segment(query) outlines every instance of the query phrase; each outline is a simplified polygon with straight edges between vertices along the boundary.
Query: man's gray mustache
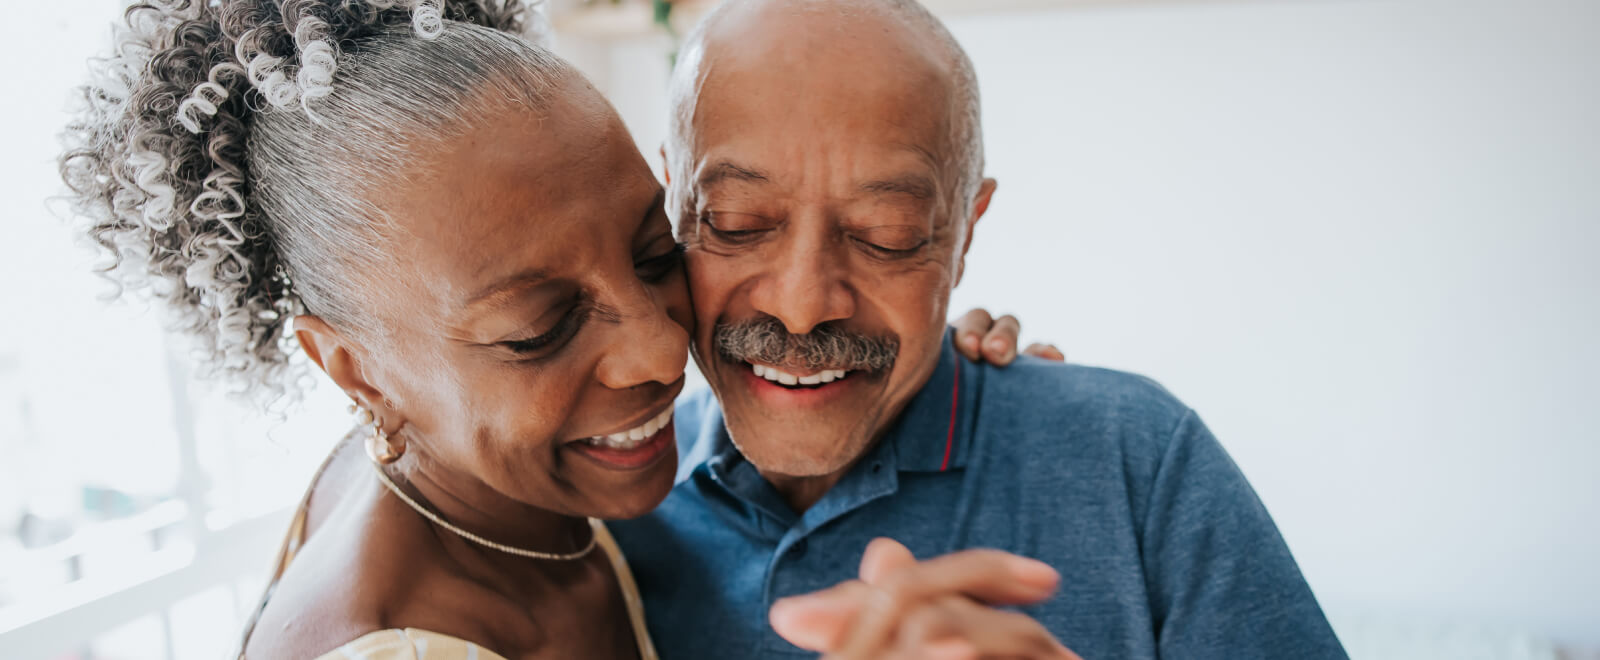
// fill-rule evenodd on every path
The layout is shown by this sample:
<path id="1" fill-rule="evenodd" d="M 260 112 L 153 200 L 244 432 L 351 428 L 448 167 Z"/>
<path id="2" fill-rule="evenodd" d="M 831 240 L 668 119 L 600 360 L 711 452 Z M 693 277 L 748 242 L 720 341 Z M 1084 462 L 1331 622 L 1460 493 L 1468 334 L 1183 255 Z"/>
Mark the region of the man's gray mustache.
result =
<path id="1" fill-rule="evenodd" d="M 843 329 L 832 323 L 821 324 L 804 334 L 791 334 L 777 318 L 769 317 L 730 324 L 718 324 L 713 330 L 713 344 L 720 357 L 733 362 L 757 362 L 776 367 L 808 371 L 831 369 L 874 372 L 886 370 L 893 366 L 899 347 L 898 340 L 891 337 L 876 337 Z"/>

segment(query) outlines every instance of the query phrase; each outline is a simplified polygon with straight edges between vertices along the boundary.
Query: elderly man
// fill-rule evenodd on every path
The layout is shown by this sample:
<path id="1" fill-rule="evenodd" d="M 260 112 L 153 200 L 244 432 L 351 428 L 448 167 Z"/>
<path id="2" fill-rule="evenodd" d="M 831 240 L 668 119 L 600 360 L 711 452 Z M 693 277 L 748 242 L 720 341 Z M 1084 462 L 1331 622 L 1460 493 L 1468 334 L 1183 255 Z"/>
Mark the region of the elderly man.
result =
<path id="1" fill-rule="evenodd" d="M 698 324 L 694 356 L 715 392 L 680 402 L 677 423 L 684 460 L 677 487 L 656 514 L 614 526 L 643 588 L 654 639 L 666 659 L 780 657 L 816 649 L 876 658 L 894 649 L 894 634 L 948 634 L 974 643 L 949 647 L 959 655 L 1071 656 L 1054 643 L 1014 649 L 970 638 L 1013 624 L 1020 615 L 989 605 L 1034 603 L 1019 610 L 1084 658 L 1340 658 L 1343 652 L 1266 511 L 1234 464 L 1194 413 L 1154 383 L 1138 376 L 1025 359 L 1003 371 L 960 359 L 945 329 L 946 305 L 997 183 L 984 177 L 976 80 L 967 56 L 937 20 L 911 0 L 738 0 L 719 8 L 687 43 L 673 85 L 676 122 L 667 148 L 670 204 L 690 253 L 689 264 Z M 867 588 L 853 583 L 786 607 L 767 618 L 778 599 L 823 590 L 857 577 L 857 559 L 875 537 L 893 537 L 924 560 L 980 546 L 1036 558 L 1058 571 L 1061 580 L 1023 566 L 984 575 L 935 558 L 922 565 L 923 589 L 896 588 L 890 600 L 912 594 L 949 613 L 942 631 L 908 630 L 866 600 L 816 600 Z M 861 577 L 915 563 L 879 545 Z M 831 621 L 794 623 L 793 619 L 828 619 L 828 602 L 847 608 Z"/>

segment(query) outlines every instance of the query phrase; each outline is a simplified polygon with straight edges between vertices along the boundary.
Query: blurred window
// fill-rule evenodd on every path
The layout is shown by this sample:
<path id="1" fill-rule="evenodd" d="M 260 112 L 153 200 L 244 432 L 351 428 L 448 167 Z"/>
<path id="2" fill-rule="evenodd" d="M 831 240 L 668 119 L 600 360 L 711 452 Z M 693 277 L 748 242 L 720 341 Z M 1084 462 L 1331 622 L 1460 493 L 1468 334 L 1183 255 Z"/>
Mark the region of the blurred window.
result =
<path id="1" fill-rule="evenodd" d="M 0 110 L 5 156 L 0 161 L 0 194 L 7 206 L 6 236 L 0 248 L 0 449 L 0 656 L 7 658 L 215 658 L 229 650 L 247 608 L 253 604 L 286 522 L 285 510 L 297 500 L 311 472 L 345 425 L 336 388 L 323 387 L 281 419 L 263 415 L 194 379 L 182 343 L 166 337 L 160 308 L 139 302 L 105 302 L 113 287 L 92 272 L 97 255 L 46 198 L 63 190 L 54 165 L 73 87 L 85 80 L 87 58 L 105 53 L 120 0 L 75 0 L 8 6 L 8 30 L 0 45 L 5 61 L 30 63 L 12 70 L 7 103 Z"/>

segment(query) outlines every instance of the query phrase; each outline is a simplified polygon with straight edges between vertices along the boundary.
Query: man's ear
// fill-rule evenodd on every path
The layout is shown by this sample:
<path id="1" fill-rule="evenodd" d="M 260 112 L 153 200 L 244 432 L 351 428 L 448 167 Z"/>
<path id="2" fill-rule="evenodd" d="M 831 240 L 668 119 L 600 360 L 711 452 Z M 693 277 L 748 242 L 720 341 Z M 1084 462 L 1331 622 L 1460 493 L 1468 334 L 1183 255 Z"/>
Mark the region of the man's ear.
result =
<path id="1" fill-rule="evenodd" d="M 662 170 L 666 185 L 670 186 L 672 177 L 670 163 L 667 157 L 664 143 L 659 149 L 663 170 Z"/>
<path id="2" fill-rule="evenodd" d="M 352 351 L 347 336 L 319 317 L 311 315 L 300 315 L 293 320 L 294 333 L 299 344 L 311 360 L 328 375 L 340 389 L 347 393 L 351 399 L 375 412 L 384 408 L 385 397 L 382 391 L 367 380 L 358 358 Z"/>
<path id="3" fill-rule="evenodd" d="M 964 276 L 966 256 L 971 247 L 976 223 L 986 214 L 998 184 L 994 178 L 985 178 L 975 198 L 973 208 L 966 222 L 964 239 L 958 259 L 956 280 L 955 285 L 958 287 Z"/>

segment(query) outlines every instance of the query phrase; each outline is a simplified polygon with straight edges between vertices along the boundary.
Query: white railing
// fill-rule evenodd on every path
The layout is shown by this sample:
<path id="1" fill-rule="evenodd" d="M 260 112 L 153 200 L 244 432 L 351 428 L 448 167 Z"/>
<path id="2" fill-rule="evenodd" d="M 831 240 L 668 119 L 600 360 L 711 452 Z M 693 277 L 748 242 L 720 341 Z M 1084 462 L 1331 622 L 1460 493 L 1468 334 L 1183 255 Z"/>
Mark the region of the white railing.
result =
<path id="1" fill-rule="evenodd" d="M 91 642 L 121 626 L 154 615 L 161 623 L 165 648 L 160 658 L 176 659 L 172 610 L 182 600 L 220 586 L 236 591 L 240 582 L 267 570 L 284 535 L 291 513 L 288 509 L 232 521 L 216 529 L 209 524 L 204 474 L 198 460 L 195 411 L 190 399 L 188 368 L 170 343 L 166 348 L 166 381 L 172 405 L 171 416 L 177 441 L 179 466 L 175 497 L 128 518 L 92 524 L 59 543 L 6 557 L 6 570 L 22 575 L 63 575 L 65 584 L 51 589 L 31 589 L 19 600 L 0 609 L 0 658 L 7 660 L 47 660 L 75 652 L 79 658 L 92 658 Z M 121 550 L 138 557 L 126 567 L 100 574 L 83 569 L 88 557 L 114 555 Z M 234 604 L 255 597 L 234 593 Z M 167 543 L 170 537 L 186 538 L 183 542 Z M 244 612 L 234 612 L 232 619 L 242 620 Z"/>
<path id="2" fill-rule="evenodd" d="M 87 648 L 92 640 L 125 624 L 153 614 L 160 618 L 167 635 L 165 658 L 175 658 L 170 609 L 183 599 L 224 584 L 232 588 L 242 579 L 266 570 L 287 528 L 291 511 L 286 509 L 235 523 L 223 529 L 204 533 L 192 543 L 150 552 L 147 571 L 81 579 L 48 594 L 37 595 L 0 612 L 0 656 L 8 660 L 46 660 Z M 40 561 L 75 562 L 87 550 L 105 550 L 103 543 L 134 543 L 173 525 L 173 511 L 171 507 L 119 522 L 118 529 L 92 529 L 38 553 Z M 242 620 L 244 612 L 235 612 L 235 618 Z M 187 512 L 179 510 L 177 521 Z"/>

